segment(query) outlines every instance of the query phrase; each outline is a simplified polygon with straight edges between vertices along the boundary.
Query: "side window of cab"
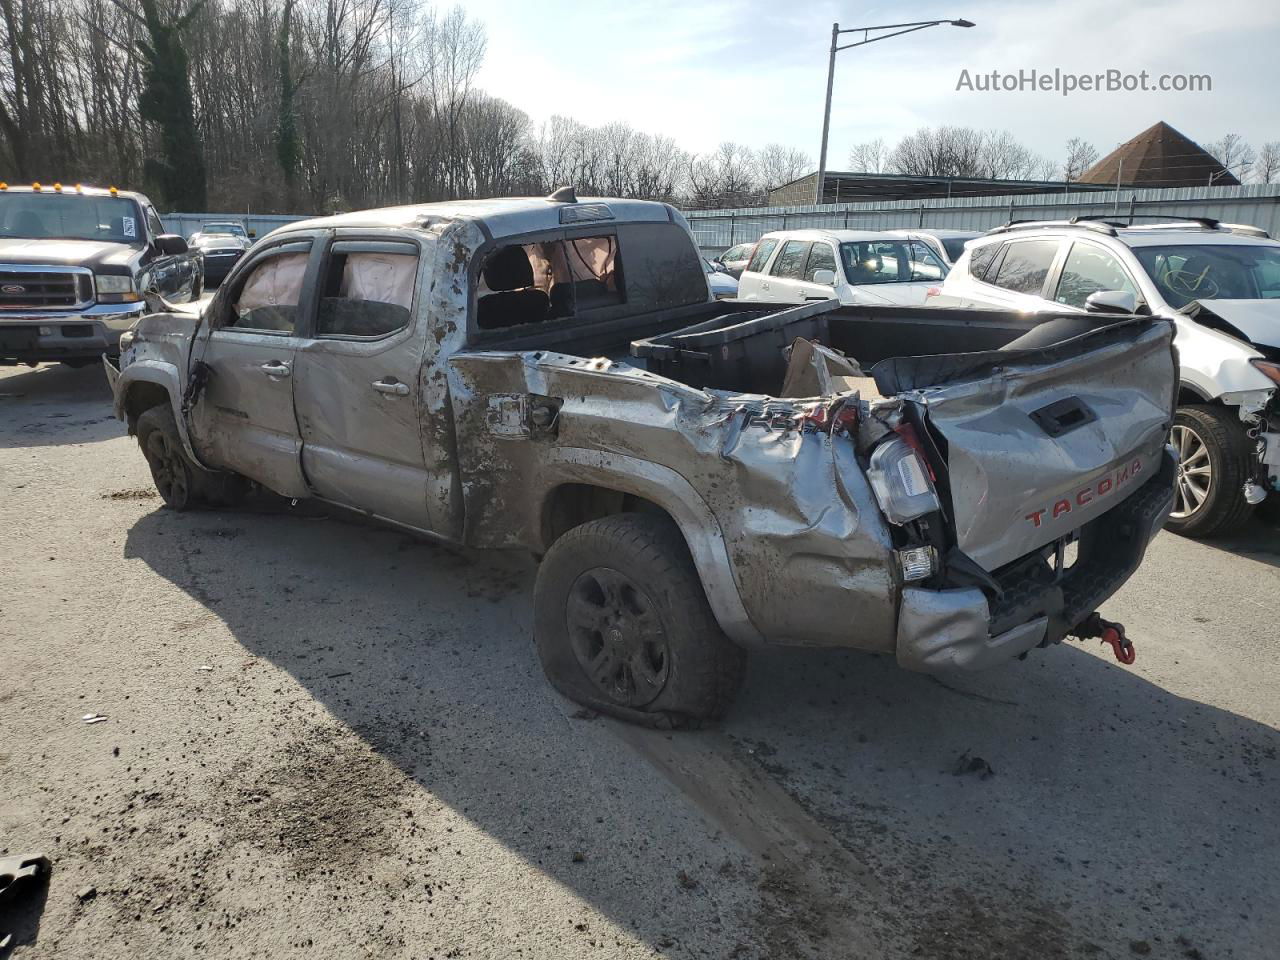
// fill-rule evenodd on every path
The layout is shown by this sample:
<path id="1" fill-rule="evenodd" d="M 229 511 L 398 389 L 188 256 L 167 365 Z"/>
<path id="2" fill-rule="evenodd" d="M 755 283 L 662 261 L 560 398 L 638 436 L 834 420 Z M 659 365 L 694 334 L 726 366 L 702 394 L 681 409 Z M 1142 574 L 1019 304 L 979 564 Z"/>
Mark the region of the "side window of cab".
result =
<path id="1" fill-rule="evenodd" d="M 321 281 L 315 328 L 316 337 L 339 339 L 376 339 L 388 336 L 405 328 L 411 320 L 419 262 L 417 245 L 407 242 L 337 241 L 331 246 Z"/>
<path id="2" fill-rule="evenodd" d="M 312 245 L 310 240 L 285 243 L 265 251 L 245 270 L 234 277 L 219 310 L 219 328 L 228 330 L 289 335 L 295 332 Z"/>

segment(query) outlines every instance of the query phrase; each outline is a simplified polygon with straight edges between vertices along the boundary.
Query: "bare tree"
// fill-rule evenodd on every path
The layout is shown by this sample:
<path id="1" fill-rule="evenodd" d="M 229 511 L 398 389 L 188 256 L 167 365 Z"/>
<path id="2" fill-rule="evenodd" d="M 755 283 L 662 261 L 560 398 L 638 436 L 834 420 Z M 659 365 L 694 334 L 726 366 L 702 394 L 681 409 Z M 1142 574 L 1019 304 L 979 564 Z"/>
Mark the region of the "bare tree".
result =
<path id="1" fill-rule="evenodd" d="M 889 172 L 888 167 L 890 151 L 882 137 L 854 145 L 850 152 L 849 159 L 850 170 L 856 172 L 877 174 Z"/>
<path id="2" fill-rule="evenodd" d="M 755 154 L 755 180 L 761 191 L 767 191 L 798 179 L 813 169 L 813 163 L 809 155 L 798 149 L 775 143 L 767 145 Z"/>
<path id="3" fill-rule="evenodd" d="M 718 208 L 746 205 L 753 202 L 757 186 L 754 176 L 755 159 L 750 149 L 732 142 L 723 142 L 711 153 L 690 158 L 688 173 L 690 199 L 701 205 Z"/>
<path id="4" fill-rule="evenodd" d="M 1062 169 L 1062 178 L 1070 183 L 1078 180 L 1082 174 L 1095 164 L 1099 158 L 1099 152 L 1094 145 L 1077 136 L 1068 140 L 1066 144 L 1066 159 Z"/>
<path id="5" fill-rule="evenodd" d="M 1218 160 L 1221 165 L 1241 182 L 1245 181 L 1251 167 L 1257 158 L 1255 151 L 1240 134 L 1228 133 L 1221 140 L 1205 145 L 1205 149 Z"/>
<path id="6" fill-rule="evenodd" d="M 1259 183 L 1274 183 L 1280 181 L 1280 141 L 1272 141 L 1264 144 L 1258 152 L 1257 158 L 1252 167 L 1253 179 Z"/>

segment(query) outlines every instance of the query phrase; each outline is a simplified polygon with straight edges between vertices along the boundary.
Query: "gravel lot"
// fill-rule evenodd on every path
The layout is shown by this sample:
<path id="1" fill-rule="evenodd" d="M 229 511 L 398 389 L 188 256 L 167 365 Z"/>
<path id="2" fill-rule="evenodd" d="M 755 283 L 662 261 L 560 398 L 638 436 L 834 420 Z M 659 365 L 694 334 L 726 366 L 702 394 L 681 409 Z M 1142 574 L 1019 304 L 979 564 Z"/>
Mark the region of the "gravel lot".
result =
<path id="1" fill-rule="evenodd" d="M 160 507 L 140 453 L 112 416 L 102 372 L 50 366 L 0 372 L 0 466 L 4 585 L 0 617 L 0 851 L 46 853 L 55 863 L 49 887 L 0 914 L 20 958 L 338 957 L 435 958 L 652 957 L 1275 958 L 1280 937 L 1280 732 L 1280 531 L 1261 522 L 1231 543 L 1200 544 L 1162 533 L 1140 573 L 1104 611 L 1127 625 L 1140 653 L 1135 668 L 1119 667 L 1099 643 L 1064 645 L 992 674 L 942 683 L 863 655 L 806 651 L 755 656 L 741 700 L 720 728 L 675 736 L 632 729 L 579 711 L 544 684 L 530 641 L 531 562 L 520 556 L 456 553 L 268 497 L 235 512 L 177 515 Z"/>

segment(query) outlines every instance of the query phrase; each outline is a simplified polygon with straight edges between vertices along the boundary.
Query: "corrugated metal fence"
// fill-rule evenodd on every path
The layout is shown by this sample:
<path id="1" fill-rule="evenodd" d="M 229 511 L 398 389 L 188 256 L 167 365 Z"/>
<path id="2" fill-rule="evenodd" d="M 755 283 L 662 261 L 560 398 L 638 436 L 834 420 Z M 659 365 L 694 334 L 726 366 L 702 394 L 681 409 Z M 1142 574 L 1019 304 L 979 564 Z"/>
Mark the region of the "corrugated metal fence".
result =
<path id="1" fill-rule="evenodd" d="M 244 225 L 247 230 L 252 231 L 259 237 L 286 223 L 293 222 L 308 218 L 300 215 L 281 215 L 218 213 L 170 213 L 161 215 L 161 219 L 167 231 L 186 237 L 200 230 L 206 222 L 220 222 L 233 221 Z"/>
<path id="2" fill-rule="evenodd" d="M 810 228 L 879 230 L 927 227 L 984 231 L 1011 220 L 1056 219 L 1095 214 L 1115 215 L 1124 219 L 1130 214 L 1170 216 L 1208 216 L 1224 222 L 1254 224 L 1280 238 L 1280 184 L 1257 184 L 1232 187 L 1200 187 L 1094 193 L 1064 193 L 908 201 L 885 201 L 841 204 L 684 211 L 702 250 L 717 253 L 734 244 L 757 239 L 761 234 L 776 230 Z"/>
<path id="3" fill-rule="evenodd" d="M 984 231 L 1014 219 L 1055 219 L 1094 214 L 1116 215 L 1207 216 L 1226 222 L 1253 224 L 1280 238 L 1280 184 L 1254 184 L 1230 187 L 1200 187 L 1094 193 L 1064 193 L 906 201 L 886 201 L 837 204 L 685 211 L 700 247 L 709 252 L 719 252 L 736 243 L 754 240 L 768 231 L 811 227 L 876 230 L 928 227 Z M 260 237 L 283 224 L 300 220 L 304 216 L 213 213 L 170 213 L 161 216 L 167 230 L 187 237 L 206 222 L 232 220 L 240 222 Z"/>

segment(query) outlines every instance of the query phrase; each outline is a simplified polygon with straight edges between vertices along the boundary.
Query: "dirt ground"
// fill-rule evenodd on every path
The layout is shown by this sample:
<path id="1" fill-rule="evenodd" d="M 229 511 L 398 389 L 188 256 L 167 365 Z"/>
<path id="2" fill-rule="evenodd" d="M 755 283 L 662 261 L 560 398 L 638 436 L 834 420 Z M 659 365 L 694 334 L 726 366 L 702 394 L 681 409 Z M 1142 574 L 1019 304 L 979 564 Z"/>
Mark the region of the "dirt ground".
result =
<path id="1" fill-rule="evenodd" d="M 1162 533 L 1143 569 L 1104 612 L 1126 623 L 1140 654 L 1134 668 L 1118 666 L 1098 643 L 1064 645 L 987 675 L 947 682 L 901 672 L 888 660 L 832 651 L 755 655 L 741 699 L 719 728 L 677 736 L 637 730 L 578 711 L 544 684 L 530 640 L 531 561 L 517 556 L 456 553 L 306 507 L 264 497 L 237 511 L 177 515 L 161 507 L 136 446 L 112 417 L 102 372 L 50 366 L 0 372 L 0 570 L 0 854 L 45 853 L 55 864 L 49 884 L 0 909 L 13 957 L 36 958 L 748 958 L 1275 958 L 1280 950 L 1280 648 L 1280 531 L 1260 521 L 1235 541 L 1203 545 Z"/>

